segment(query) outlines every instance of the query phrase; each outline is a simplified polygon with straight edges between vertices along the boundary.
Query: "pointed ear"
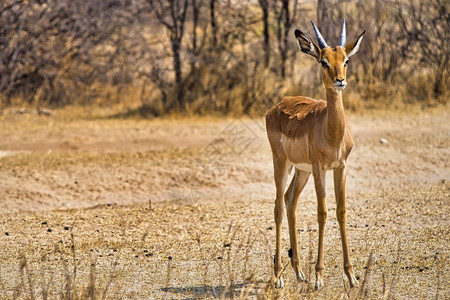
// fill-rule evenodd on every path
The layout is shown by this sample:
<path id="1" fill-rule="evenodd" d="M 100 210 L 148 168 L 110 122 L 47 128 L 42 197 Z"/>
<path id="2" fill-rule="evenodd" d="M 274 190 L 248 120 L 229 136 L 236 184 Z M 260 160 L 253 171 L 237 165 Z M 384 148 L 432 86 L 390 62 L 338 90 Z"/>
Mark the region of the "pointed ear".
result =
<path id="1" fill-rule="evenodd" d="M 349 57 L 356 53 L 358 50 L 360 46 L 360 44 L 362 40 L 363 35 L 365 34 L 366 30 L 364 30 L 364 32 L 357 37 L 357 38 L 346 44 L 345 49 L 346 49 L 347 57 Z"/>
<path id="2" fill-rule="evenodd" d="M 306 35 L 301 31 L 297 29 L 295 31 L 296 40 L 301 51 L 310 56 L 314 58 L 318 61 L 319 61 L 321 53 L 321 49 Z"/>

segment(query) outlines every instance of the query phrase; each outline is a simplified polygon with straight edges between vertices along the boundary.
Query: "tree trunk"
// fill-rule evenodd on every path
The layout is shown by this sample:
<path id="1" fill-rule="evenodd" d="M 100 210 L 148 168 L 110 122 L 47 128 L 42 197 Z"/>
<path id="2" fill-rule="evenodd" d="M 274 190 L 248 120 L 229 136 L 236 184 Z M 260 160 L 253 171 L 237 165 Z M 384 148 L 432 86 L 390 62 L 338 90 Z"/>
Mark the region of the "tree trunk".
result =
<path id="1" fill-rule="evenodd" d="M 154 1 L 148 0 L 149 3 L 159 22 L 167 28 L 170 34 L 170 39 L 173 57 L 173 65 L 175 76 L 176 107 L 184 109 L 184 103 L 182 87 L 182 75 L 180 51 L 184 30 L 185 20 L 189 0 L 177 0 L 179 1 L 172 0 L 168 3 L 164 0 L 158 1 L 160 5 L 155 5 Z M 168 21 L 166 16 L 170 15 L 170 21 Z M 172 106 L 171 102 L 168 106 Z"/>
<path id="2" fill-rule="evenodd" d="M 183 106 L 183 99 L 182 86 L 181 88 L 182 82 L 181 60 L 180 57 L 180 43 L 181 41 L 177 39 L 172 39 L 172 43 L 173 61 L 173 65 L 175 73 L 176 94 L 177 96 L 177 106 Z"/>
<path id="3" fill-rule="evenodd" d="M 329 27 L 333 24 L 329 20 L 331 16 L 330 17 L 328 13 L 328 9 L 330 6 L 330 0 L 318 0 L 316 13 L 317 15 L 317 25 L 320 29 L 322 36 L 327 37 L 329 37 L 331 33 L 331 28 Z"/>
<path id="4" fill-rule="evenodd" d="M 269 33 L 269 19 L 268 21 L 269 15 L 269 4 L 268 0 L 259 0 L 259 3 L 263 13 L 263 23 L 264 29 L 263 33 L 264 39 L 264 60 L 265 67 L 266 69 L 269 65 L 270 61 L 270 54 Z"/>
<path id="5" fill-rule="evenodd" d="M 216 0 L 210 0 L 210 15 L 211 21 L 210 19 L 212 31 L 212 41 L 213 47 L 216 47 L 217 45 L 217 26 L 215 14 L 215 4 Z"/>
<path id="6" fill-rule="evenodd" d="M 438 98 L 442 95 L 444 94 L 445 88 L 444 80 L 445 76 L 444 75 L 446 66 L 442 63 L 437 69 L 435 75 L 433 93 L 434 91 L 434 97 Z"/>
<path id="7" fill-rule="evenodd" d="M 282 12 L 281 12 L 284 17 L 284 24 L 283 22 L 284 29 L 282 42 L 282 46 L 280 47 L 281 61 L 281 76 L 284 80 L 286 76 L 286 65 L 288 46 L 288 35 L 290 27 L 289 3 L 289 0 L 283 0 L 282 3 Z"/>
<path id="8" fill-rule="evenodd" d="M 195 69 L 195 64 L 197 57 L 197 30 L 199 14 L 199 8 L 196 0 L 192 0 L 193 16 L 193 25 L 192 46 L 192 52 L 190 61 L 191 67 L 191 71 L 192 73 Z"/>

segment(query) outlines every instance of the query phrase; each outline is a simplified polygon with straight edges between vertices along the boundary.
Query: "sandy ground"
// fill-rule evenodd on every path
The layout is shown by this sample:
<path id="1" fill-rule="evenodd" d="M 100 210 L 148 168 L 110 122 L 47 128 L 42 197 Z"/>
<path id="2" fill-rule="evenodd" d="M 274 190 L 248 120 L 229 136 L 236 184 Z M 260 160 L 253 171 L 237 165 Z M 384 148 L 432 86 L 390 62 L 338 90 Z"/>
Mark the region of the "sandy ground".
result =
<path id="1" fill-rule="evenodd" d="M 216 200 L 221 201 L 225 191 L 228 198 L 245 194 L 250 198 L 265 199 L 274 193 L 271 154 L 265 132 L 263 119 L 237 118 L 233 119 L 167 120 L 144 121 L 126 120 L 65 120 L 61 117 L 19 116 L 4 116 L 0 133 L 0 154 L 2 167 L 0 171 L 0 211 L 6 213 L 10 212 L 89 207 L 98 204 L 124 204 L 185 199 L 195 201 Z M 356 145 L 349 160 L 347 189 L 351 192 L 373 192 L 382 189 L 393 189 L 435 183 L 450 179 L 450 112 L 417 113 L 410 115 L 349 116 Z M 313 187 L 310 183 L 304 192 L 308 195 L 314 195 Z M 382 138 L 388 140 L 387 144 L 379 143 Z M 327 184 L 331 193 L 333 184 Z"/>
<path id="2" fill-rule="evenodd" d="M 237 295 L 249 292 L 253 298 L 265 292 L 289 295 L 310 295 L 333 299 L 355 297 L 358 291 L 348 291 L 343 284 L 339 236 L 333 212 L 335 208 L 331 173 L 327 178 L 329 216 L 325 255 L 327 268 L 325 289 L 317 294 L 308 294 L 310 286 L 293 283 L 291 267 L 286 269 L 287 287 L 284 291 L 268 291 L 265 284 L 270 281 L 274 240 L 273 207 L 274 188 L 271 156 L 262 118 L 221 118 L 145 120 L 95 118 L 68 118 L 57 110 L 52 116 L 6 114 L 2 116 L 0 135 L 0 298 L 23 297 L 48 291 L 49 295 L 61 294 L 75 265 L 77 274 L 72 280 L 80 290 L 96 275 L 96 289 L 109 297 L 190 299 Z M 432 298 L 445 299 L 449 297 L 450 195 L 450 110 L 444 109 L 391 114 L 349 115 L 356 145 L 348 162 L 347 190 L 349 238 L 358 276 L 363 278 L 369 255 L 374 252 L 373 271 L 368 296 L 377 299 L 384 292 L 397 298 Z M 315 198 L 311 179 L 301 196 L 298 214 L 302 265 L 311 278 L 316 244 Z M 283 238 L 283 248 L 289 249 L 286 227 Z M 287 254 L 282 260 L 288 264 Z"/>

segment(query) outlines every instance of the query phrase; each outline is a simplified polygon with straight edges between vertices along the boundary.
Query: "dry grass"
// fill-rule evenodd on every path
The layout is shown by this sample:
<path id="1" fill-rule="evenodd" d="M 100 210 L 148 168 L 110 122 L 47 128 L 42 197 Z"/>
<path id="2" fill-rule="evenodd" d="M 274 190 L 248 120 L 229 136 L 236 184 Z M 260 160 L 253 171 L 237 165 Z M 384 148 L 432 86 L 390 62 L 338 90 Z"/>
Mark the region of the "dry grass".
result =
<path id="1" fill-rule="evenodd" d="M 360 288 L 350 290 L 342 271 L 342 260 L 337 227 L 334 218 L 330 217 L 326 238 L 326 287 L 318 293 L 313 292 L 312 283 L 296 283 L 290 266 L 285 269 L 286 287 L 282 290 L 272 290 L 271 279 L 274 232 L 271 213 L 273 209 L 271 200 L 234 199 L 221 204 L 171 205 L 160 203 L 152 205 L 152 209 L 142 206 L 106 206 L 88 209 L 2 215 L 1 262 L 1 283 L 4 298 L 32 299 L 46 296 L 51 299 L 63 294 L 63 299 L 94 298 L 222 298 L 273 297 L 334 299 L 427 298 L 446 299 L 449 295 L 448 280 L 449 262 L 448 239 L 450 231 L 444 217 L 450 213 L 446 201 L 450 198 L 449 186 L 442 184 L 419 189 L 382 192 L 357 196 L 360 205 L 351 205 L 348 222 L 353 261 L 360 280 Z M 314 262 L 311 255 L 316 252 L 315 216 L 300 208 L 300 252 L 303 267 L 311 279 Z M 288 265 L 288 236 L 284 231 L 283 244 L 285 250 L 284 263 Z M 426 211 L 428 215 L 425 222 L 414 223 L 416 216 Z M 349 201 L 355 203 L 354 195 Z"/>

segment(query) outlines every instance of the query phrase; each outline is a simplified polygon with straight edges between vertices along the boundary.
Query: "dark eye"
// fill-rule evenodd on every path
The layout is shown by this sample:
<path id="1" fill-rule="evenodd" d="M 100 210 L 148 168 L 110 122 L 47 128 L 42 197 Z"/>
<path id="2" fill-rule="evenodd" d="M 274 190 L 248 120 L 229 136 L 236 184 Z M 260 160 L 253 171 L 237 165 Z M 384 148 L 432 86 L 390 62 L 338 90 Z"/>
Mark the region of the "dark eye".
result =
<path id="1" fill-rule="evenodd" d="M 327 61 L 323 60 L 320 61 L 320 62 L 323 68 L 325 68 L 329 67 L 329 63 Z"/>
<path id="2" fill-rule="evenodd" d="M 348 59 L 344 62 L 344 66 L 348 66 L 348 65 L 350 61 Z"/>

